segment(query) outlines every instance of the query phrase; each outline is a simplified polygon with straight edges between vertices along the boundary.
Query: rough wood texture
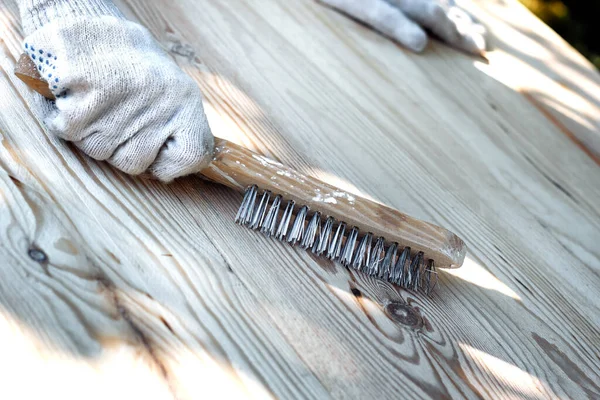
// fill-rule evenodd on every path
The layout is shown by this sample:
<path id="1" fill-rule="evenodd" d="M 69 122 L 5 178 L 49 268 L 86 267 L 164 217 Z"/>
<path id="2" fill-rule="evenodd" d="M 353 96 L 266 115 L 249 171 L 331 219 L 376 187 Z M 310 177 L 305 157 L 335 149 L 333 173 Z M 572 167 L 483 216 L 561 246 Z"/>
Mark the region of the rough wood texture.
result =
<path id="1" fill-rule="evenodd" d="M 369 30 L 308 0 L 157 1 L 133 0 L 118 3 L 125 12 L 148 26 L 204 90 L 209 118 L 215 133 L 330 183 L 373 198 L 422 219 L 450 228 L 466 240 L 471 253 L 461 269 L 440 272 L 441 284 L 434 299 L 415 296 L 310 257 L 306 253 L 263 238 L 231 223 L 241 196 L 193 177 L 169 186 L 130 178 L 81 156 L 59 140 L 45 134 L 30 110 L 44 106 L 12 73 L 22 40 L 14 1 L 0 1 L 0 69 L 0 133 L 0 355 L 0 398 L 225 398 L 229 397 L 340 398 L 597 398 L 600 394 L 600 251 L 600 168 L 594 159 L 600 121 L 600 78 L 587 62 L 514 1 L 485 1 L 469 7 L 490 28 L 493 48 L 487 65 L 434 42 L 423 56 L 412 55 Z"/>

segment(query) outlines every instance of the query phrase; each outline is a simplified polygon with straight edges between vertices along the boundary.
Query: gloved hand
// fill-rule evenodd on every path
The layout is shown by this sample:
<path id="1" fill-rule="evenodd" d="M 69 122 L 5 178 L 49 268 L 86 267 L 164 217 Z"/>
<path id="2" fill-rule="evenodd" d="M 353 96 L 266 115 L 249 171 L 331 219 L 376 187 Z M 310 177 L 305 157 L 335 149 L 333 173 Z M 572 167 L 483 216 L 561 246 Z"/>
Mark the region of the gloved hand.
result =
<path id="1" fill-rule="evenodd" d="M 457 7 L 454 0 L 318 0 L 370 26 L 415 52 L 421 52 L 426 47 L 428 39 L 425 28 L 452 46 L 470 53 L 478 55 L 485 51 L 484 27 L 476 22 L 463 10 Z"/>
<path id="2" fill-rule="evenodd" d="M 116 7 L 108 0 L 20 0 L 20 6 L 23 28 L 26 34 L 24 49 L 34 62 L 57 98 L 52 111 L 43 117 L 47 128 L 62 138 L 73 143 L 92 158 L 106 161 L 124 172 L 135 175 L 145 173 L 163 181 L 170 181 L 178 177 L 199 171 L 211 161 L 214 140 L 203 109 L 201 92 L 197 86 L 160 47 L 144 27 L 126 20 Z"/>

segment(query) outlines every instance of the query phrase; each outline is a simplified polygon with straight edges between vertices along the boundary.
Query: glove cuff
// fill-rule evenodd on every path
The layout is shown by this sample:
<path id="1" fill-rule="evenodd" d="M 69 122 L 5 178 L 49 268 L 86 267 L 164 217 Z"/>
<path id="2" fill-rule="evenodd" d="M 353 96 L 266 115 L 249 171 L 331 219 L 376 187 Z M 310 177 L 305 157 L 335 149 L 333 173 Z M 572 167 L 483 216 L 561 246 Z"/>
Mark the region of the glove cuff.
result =
<path id="1" fill-rule="evenodd" d="M 87 17 L 110 16 L 124 19 L 123 15 L 113 3 L 109 0 L 21 0 L 19 4 L 24 35 L 27 36 L 46 25 L 62 20 L 64 21 L 77 17 Z"/>

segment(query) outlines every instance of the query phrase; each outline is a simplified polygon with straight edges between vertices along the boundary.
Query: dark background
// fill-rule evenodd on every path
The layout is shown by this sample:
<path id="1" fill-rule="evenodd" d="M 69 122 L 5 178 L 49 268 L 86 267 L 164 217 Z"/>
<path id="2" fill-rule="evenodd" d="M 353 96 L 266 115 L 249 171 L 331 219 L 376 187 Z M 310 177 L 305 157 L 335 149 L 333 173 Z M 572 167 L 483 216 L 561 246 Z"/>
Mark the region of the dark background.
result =
<path id="1" fill-rule="evenodd" d="M 600 0 L 519 0 L 528 8 L 594 64 L 600 70 Z"/>

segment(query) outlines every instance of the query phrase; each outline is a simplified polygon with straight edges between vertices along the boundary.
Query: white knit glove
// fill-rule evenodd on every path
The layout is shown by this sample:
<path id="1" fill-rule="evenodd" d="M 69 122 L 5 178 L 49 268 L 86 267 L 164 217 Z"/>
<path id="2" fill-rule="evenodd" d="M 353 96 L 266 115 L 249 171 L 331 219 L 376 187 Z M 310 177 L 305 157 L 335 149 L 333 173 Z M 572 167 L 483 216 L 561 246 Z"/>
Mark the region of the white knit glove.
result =
<path id="1" fill-rule="evenodd" d="M 452 46 L 470 53 L 479 55 L 485 50 L 484 27 L 476 22 L 463 10 L 455 5 L 455 0 L 318 0 L 370 26 L 415 52 L 421 52 L 426 47 L 428 39 L 425 30 L 429 31 Z"/>
<path id="2" fill-rule="evenodd" d="M 199 171 L 211 161 L 214 141 L 204 113 L 201 94 L 197 86 L 160 47 L 144 27 L 126 20 L 109 0 L 20 0 L 23 29 L 26 35 L 24 49 L 35 63 L 57 98 L 52 111 L 43 117 L 48 129 L 64 139 L 72 142 L 85 153 L 98 160 L 105 160 L 122 171 L 135 175 L 145 173 L 163 181 L 170 181 L 178 177 Z"/>

